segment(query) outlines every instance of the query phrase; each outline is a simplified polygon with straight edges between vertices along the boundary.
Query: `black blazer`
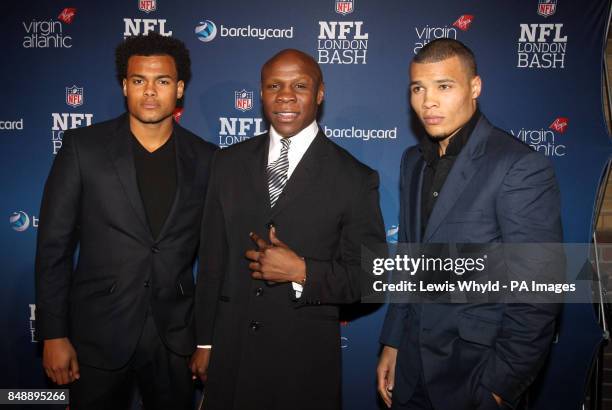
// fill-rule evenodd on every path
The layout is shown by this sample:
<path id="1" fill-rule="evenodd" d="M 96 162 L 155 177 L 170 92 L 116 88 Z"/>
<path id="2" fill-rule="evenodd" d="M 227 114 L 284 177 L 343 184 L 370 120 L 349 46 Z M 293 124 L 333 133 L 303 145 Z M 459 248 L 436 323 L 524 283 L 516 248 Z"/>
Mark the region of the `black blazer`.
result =
<path id="1" fill-rule="evenodd" d="M 379 206 L 378 173 L 358 161 L 319 132 L 288 181 L 274 208 L 270 208 L 266 171 L 269 145 L 268 134 L 261 135 L 216 153 L 205 207 L 200 256 L 201 261 L 196 293 L 196 323 L 198 344 L 213 344 L 206 393 L 206 409 L 338 409 L 340 405 L 340 352 L 338 304 L 360 301 L 360 282 L 364 274 L 360 267 L 361 246 L 385 242 L 384 228 Z M 264 281 L 251 279 L 244 251 L 255 247 L 249 237 L 249 231 L 268 239 L 268 222 L 273 222 L 279 238 L 307 261 L 307 279 L 301 299 L 297 299 L 290 283 L 268 286 Z"/>
<path id="2" fill-rule="evenodd" d="M 81 362 L 105 369 L 119 368 L 128 361 L 136 346 L 147 312 L 151 310 L 164 343 L 176 353 L 186 355 L 194 350 L 192 315 L 194 286 L 192 268 L 198 246 L 202 212 L 209 173 L 209 166 L 215 147 L 176 124 L 173 129 L 176 146 L 177 188 L 174 202 L 158 238 L 154 238 L 149 229 L 136 178 L 128 116 L 124 114 L 119 118 L 84 128 L 66 131 L 62 148 L 55 159 L 45 186 L 41 209 L 36 258 L 37 335 L 39 340 L 69 336 Z M 73 259 L 78 245 L 78 258 L 74 267 Z"/>

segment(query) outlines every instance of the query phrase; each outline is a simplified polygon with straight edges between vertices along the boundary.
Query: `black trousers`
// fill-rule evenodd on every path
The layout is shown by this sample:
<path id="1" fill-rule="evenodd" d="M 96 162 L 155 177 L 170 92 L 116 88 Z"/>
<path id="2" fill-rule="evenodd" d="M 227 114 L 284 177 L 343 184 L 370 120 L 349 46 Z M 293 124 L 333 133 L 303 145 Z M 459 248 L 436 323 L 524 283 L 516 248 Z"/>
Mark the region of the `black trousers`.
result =
<path id="1" fill-rule="evenodd" d="M 144 406 L 133 407 L 139 409 L 154 410 L 193 409 L 194 388 L 188 364 L 189 357 L 180 356 L 172 352 L 165 346 L 158 333 L 153 317 L 149 312 L 136 351 L 126 366 L 118 370 L 106 370 L 80 364 L 80 378 L 70 386 L 70 410 L 116 410 L 131 409 L 137 397 L 134 393 L 137 387 Z"/>

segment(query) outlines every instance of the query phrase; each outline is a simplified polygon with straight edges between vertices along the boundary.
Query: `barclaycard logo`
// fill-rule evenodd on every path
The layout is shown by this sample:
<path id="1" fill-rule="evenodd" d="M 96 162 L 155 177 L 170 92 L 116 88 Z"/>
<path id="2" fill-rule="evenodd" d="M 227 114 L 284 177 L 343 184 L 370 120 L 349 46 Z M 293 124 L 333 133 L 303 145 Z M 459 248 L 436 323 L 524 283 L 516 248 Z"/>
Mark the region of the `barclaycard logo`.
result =
<path id="1" fill-rule="evenodd" d="M 8 120 L 6 121 L 0 120 L 0 130 L 23 130 L 24 128 L 24 123 L 23 118 L 18 119 L 20 120 L 13 120 L 15 121 Z"/>
<path id="2" fill-rule="evenodd" d="M 389 243 L 397 243 L 398 241 L 398 234 L 399 228 L 397 225 L 393 225 L 387 230 L 386 235 L 388 244 Z"/>
<path id="3" fill-rule="evenodd" d="M 217 28 L 215 24 L 210 20 L 204 20 L 199 22 L 195 29 L 195 33 L 198 39 L 203 42 L 210 42 L 216 37 L 217 33 Z"/>
<path id="4" fill-rule="evenodd" d="M 199 40 L 203 42 L 209 42 L 216 38 L 218 33 L 220 37 L 239 38 L 251 38 L 260 40 L 264 40 L 274 38 L 281 38 L 292 39 L 294 35 L 294 27 L 284 28 L 262 28 L 249 25 L 242 27 L 230 27 L 220 24 L 218 29 L 216 24 L 210 20 L 202 20 L 196 26 L 194 31 Z"/>
<path id="5" fill-rule="evenodd" d="M 343 336 L 341 336 L 340 339 L 340 345 L 341 349 L 345 349 L 349 347 L 349 340 L 347 337 Z"/>
<path id="6" fill-rule="evenodd" d="M 9 218 L 10 226 L 11 224 L 12 229 L 18 232 L 22 232 L 28 229 L 30 225 L 30 219 L 28 215 L 23 211 L 19 211 L 17 212 L 13 212 Z"/>

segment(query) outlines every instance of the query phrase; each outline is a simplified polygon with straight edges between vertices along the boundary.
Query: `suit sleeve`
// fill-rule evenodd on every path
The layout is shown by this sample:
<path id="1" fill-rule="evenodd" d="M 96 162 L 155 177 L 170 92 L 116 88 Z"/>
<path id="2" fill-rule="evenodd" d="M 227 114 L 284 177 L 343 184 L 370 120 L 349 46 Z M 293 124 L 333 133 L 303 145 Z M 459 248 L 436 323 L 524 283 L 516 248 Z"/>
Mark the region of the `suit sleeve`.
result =
<path id="1" fill-rule="evenodd" d="M 481 378 L 482 385 L 500 396 L 510 404 L 516 403 L 529 385 L 533 382 L 549 351 L 555 329 L 555 320 L 560 308 L 558 303 L 527 304 L 523 303 L 509 303 L 505 307 L 502 323 L 502 327 Z M 497 213 L 502 232 L 504 242 L 517 243 L 562 243 L 562 232 L 560 214 L 560 195 L 553 168 L 546 158 L 540 154 L 532 152 L 515 162 L 504 179 L 497 201 Z M 520 258 L 509 258 L 507 262 L 510 273 L 514 269 L 523 269 Z M 556 262 L 551 264 L 544 260 L 536 260 L 543 266 L 554 266 L 563 272 L 553 272 L 553 275 L 564 274 L 564 264 Z M 548 257 L 535 252 L 529 255 L 538 258 Z M 534 276 L 548 274 L 542 270 Z"/>
<path id="2" fill-rule="evenodd" d="M 406 322 L 409 306 L 407 303 L 390 303 L 389 302 L 379 341 L 381 344 L 395 348 L 399 348 L 401 337 L 407 324 Z M 405 243 L 409 242 L 408 235 L 408 228 L 406 218 L 406 181 L 409 176 L 407 175 L 407 159 L 409 148 L 403 154 L 400 167 L 400 177 L 399 191 L 400 201 L 399 220 L 398 243 Z"/>
<path id="3" fill-rule="evenodd" d="M 68 130 L 63 137 L 63 144 L 52 165 L 44 190 L 40 214 L 35 265 L 36 279 L 36 296 L 37 336 L 38 340 L 68 337 L 69 292 L 73 270 L 73 259 L 78 237 L 78 224 L 80 212 L 81 184 L 78 150 L 72 133 Z"/>
<path id="4" fill-rule="evenodd" d="M 363 179 L 361 185 L 351 200 L 351 207 L 346 216 L 341 227 L 340 245 L 334 260 L 318 260 L 306 257 L 307 280 L 298 306 L 306 304 L 329 304 L 350 303 L 360 301 L 362 280 L 367 273 L 361 269 L 361 247 L 375 246 L 385 242 L 385 236 L 383 220 L 379 205 L 379 180 L 377 171 L 370 171 Z"/>
<path id="5" fill-rule="evenodd" d="M 381 344 L 392 347 L 399 348 L 404 331 L 408 323 L 408 318 L 410 305 L 406 303 L 393 303 L 392 300 L 388 307 L 379 340 Z M 406 198 L 408 190 L 407 182 L 412 175 L 408 175 L 408 157 L 412 149 L 408 148 L 402 156 L 402 161 L 400 167 L 400 174 L 399 178 L 400 182 L 399 191 L 400 200 L 399 219 L 398 243 L 409 243 L 408 232 L 408 222 L 406 219 Z"/>
<path id="6" fill-rule="evenodd" d="M 202 221 L 198 273 L 196 285 L 195 308 L 196 345 L 212 345 L 213 332 L 218 301 L 225 271 L 228 250 L 224 216 L 219 196 L 219 165 L 218 156 L 221 151 L 217 151 L 213 158 L 212 169 L 206 197 Z"/>

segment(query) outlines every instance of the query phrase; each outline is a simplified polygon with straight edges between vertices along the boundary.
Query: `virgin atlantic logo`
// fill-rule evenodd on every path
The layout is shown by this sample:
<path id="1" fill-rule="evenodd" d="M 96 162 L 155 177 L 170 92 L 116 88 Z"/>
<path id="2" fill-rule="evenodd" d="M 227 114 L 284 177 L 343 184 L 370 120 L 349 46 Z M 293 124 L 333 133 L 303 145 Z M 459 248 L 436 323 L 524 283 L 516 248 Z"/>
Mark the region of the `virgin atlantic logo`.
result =
<path id="1" fill-rule="evenodd" d="M 552 130 L 562 134 L 566 131 L 568 126 L 569 120 L 567 117 L 557 117 L 549 127 L 549 129 L 553 129 Z"/>
<path id="2" fill-rule="evenodd" d="M 470 27 L 471 23 L 473 22 L 474 16 L 472 15 L 464 14 L 459 17 L 453 24 L 453 26 L 463 31 L 467 31 Z"/>
<path id="3" fill-rule="evenodd" d="M 64 8 L 57 18 L 66 24 L 71 24 L 76 14 L 77 9 L 75 8 Z"/>
<path id="4" fill-rule="evenodd" d="M 183 114 L 184 108 L 182 107 L 176 107 L 173 112 L 173 115 L 172 113 L 175 122 L 179 123 Z"/>

